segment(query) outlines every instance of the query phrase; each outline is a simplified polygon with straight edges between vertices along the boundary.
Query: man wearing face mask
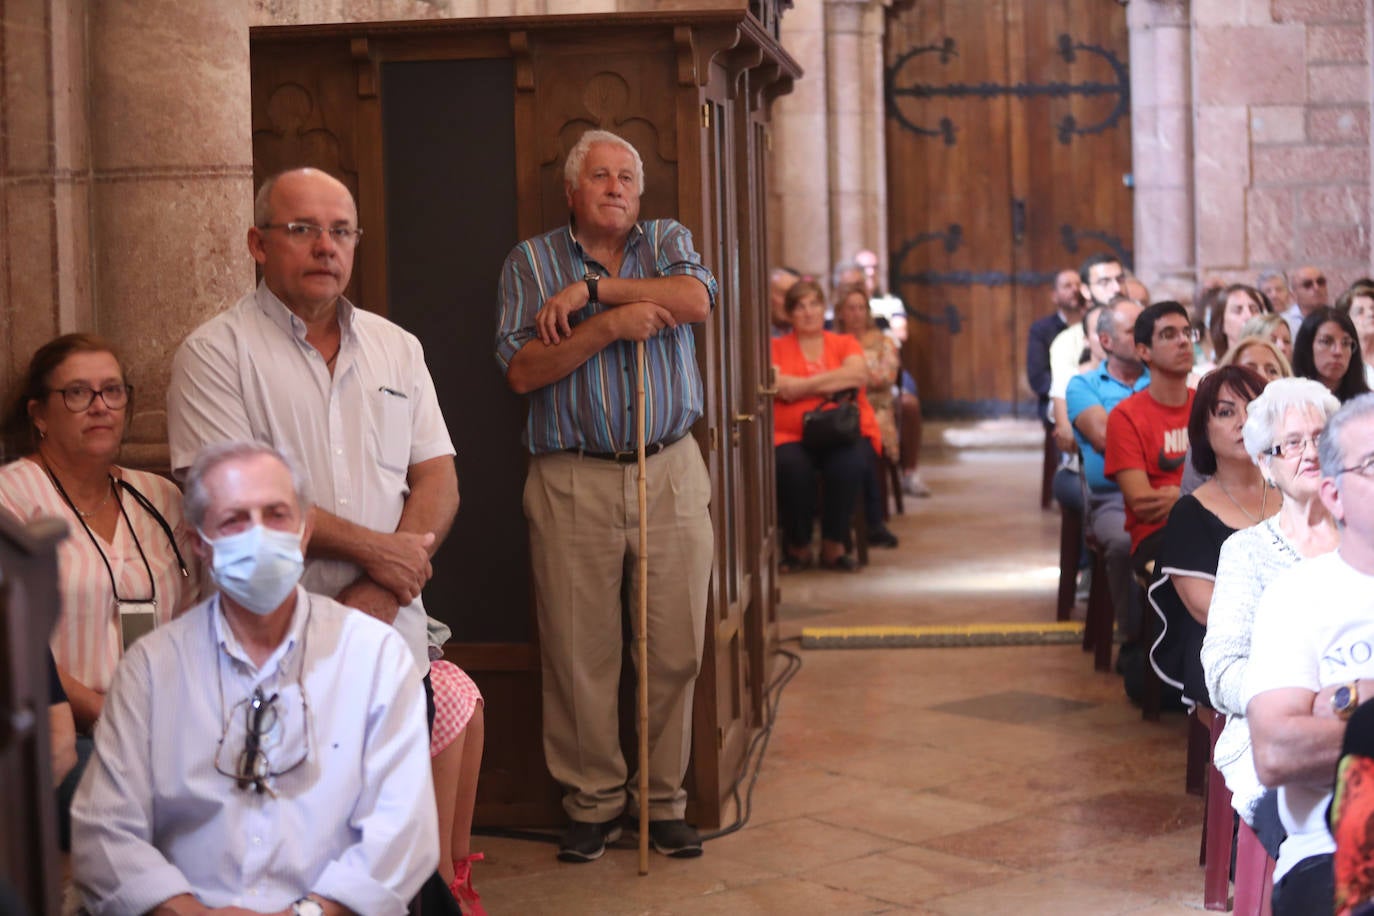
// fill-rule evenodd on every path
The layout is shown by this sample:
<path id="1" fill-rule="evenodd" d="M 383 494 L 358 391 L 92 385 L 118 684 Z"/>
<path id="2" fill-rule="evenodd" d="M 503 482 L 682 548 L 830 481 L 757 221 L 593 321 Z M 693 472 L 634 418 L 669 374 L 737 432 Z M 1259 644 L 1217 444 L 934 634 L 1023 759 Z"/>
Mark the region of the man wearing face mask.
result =
<path id="1" fill-rule="evenodd" d="M 73 804 L 72 880 L 91 914 L 153 913 L 157 916 L 222 912 L 288 914 L 400 914 L 437 865 L 438 841 L 421 686 L 405 643 L 392 628 L 298 585 L 312 526 L 302 478 L 277 451 L 261 443 L 233 442 L 208 447 L 196 458 L 186 479 L 185 518 L 201 534 L 197 549 L 220 593 L 134 643 L 115 674 L 96 739 L 95 754 Z"/>

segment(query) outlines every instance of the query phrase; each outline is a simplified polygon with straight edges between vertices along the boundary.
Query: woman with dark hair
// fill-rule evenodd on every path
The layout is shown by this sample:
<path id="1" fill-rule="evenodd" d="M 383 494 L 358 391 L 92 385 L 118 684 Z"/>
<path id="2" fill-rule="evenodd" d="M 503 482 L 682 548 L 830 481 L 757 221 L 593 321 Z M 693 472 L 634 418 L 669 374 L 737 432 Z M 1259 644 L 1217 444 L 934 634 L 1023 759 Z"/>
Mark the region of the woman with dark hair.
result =
<path id="1" fill-rule="evenodd" d="M 1242 431 L 1247 415 L 1247 405 L 1263 391 L 1268 381 L 1250 368 L 1234 365 L 1219 367 L 1203 378 L 1198 387 L 1188 425 L 1192 464 L 1197 472 L 1210 478 L 1191 493 L 1181 497 L 1170 512 L 1157 564 L 1158 574 L 1148 590 L 1149 602 L 1164 626 L 1150 652 L 1151 662 L 1161 679 L 1181 690 L 1186 703 L 1209 703 L 1200 656 L 1221 546 L 1234 531 L 1259 523 L 1278 511 L 1281 499 L 1269 491 L 1260 472 L 1245 450 Z"/>
<path id="2" fill-rule="evenodd" d="M 774 407 L 774 433 L 779 519 L 784 539 L 783 572 L 811 566 L 811 540 L 816 498 L 816 474 L 823 480 L 821 567 L 852 572 L 857 566 L 849 551 L 849 530 L 866 469 L 882 446 L 876 418 L 865 393 L 869 369 L 859 341 L 846 334 L 835 334 L 824 330 L 825 301 L 823 292 L 815 282 L 803 280 L 790 287 L 783 301 L 793 332 L 772 340 L 772 361 L 778 372 L 777 397 Z M 815 452 L 802 443 L 805 413 L 821 408 L 828 397 L 855 388 L 861 434 L 856 441 Z"/>
<path id="3" fill-rule="evenodd" d="M 1359 338 L 1359 349 L 1364 365 L 1364 369 L 1367 383 L 1374 387 L 1374 285 L 1358 281 L 1338 297 L 1335 308 L 1349 316 Z"/>
<path id="4" fill-rule="evenodd" d="M 1304 319 L 1295 339 L 1292 364 L 1295 376 L 1320 381 L 1343 403 L 1370 390 L 1365 378 L 1365 371 L 1358 344 L 1358 334 L 1349 316 L 1332 307 L 1322 307 L 1313 311 Z"/>
<path id="5" fill-rule="evenodd" d="M 58 585 L 62 609 L 50 641 L 59 676 L 76 721 L 78 756 L 83 763 L 91 751 L 90 738 L 116 667 L 128 644 L 148 629 L 165 623 L 195 602 L 198 592 L 185 559 L 191 558 L 190 534 L 183 521 L 180 492 L 170 481 L 152 474 L 120 467 L 114 462 L 120 450 L 133 390 L 109 344 L 92 334 L 67 334 L 45 344 L 32 357 L 18 395 L 3 423 L 7 456 L 24 456 L 0 468 L 0 506 L 26 521 L 48 516 L 65 520 L 71 533 L 58 547 Z M 78 765 L 62 788 L 73 791 L 82 768 Z"/>
<path id="6" fill-rule="evenodd" d="M 1253 287 L 1243 284 L 1232 284 L 1224 289 L 1214 304 L 1208 328 L 1213 350 L 1213 362 L 1218 365 L 1231 346 L 1242 337 L 1245 324 L 1251 319 L 1271 311 L 1264 294 Z"/>

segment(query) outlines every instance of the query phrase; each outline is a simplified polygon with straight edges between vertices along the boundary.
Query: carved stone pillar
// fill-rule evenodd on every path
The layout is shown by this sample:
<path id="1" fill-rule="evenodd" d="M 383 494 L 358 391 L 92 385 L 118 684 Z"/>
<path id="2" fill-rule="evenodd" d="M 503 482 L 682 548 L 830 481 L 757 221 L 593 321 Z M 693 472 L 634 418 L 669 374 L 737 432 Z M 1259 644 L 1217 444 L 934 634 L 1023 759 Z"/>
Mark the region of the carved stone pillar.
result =
<path id="1" fill-rule="evenodd" d="M 119 347 L 138 393 L 123 458 L 126 463 L 153 466 L 165 464 L 165 395 L 172 355 L 185 334 L 249 290 L 255 276 L 244 238 L 251 221 L 252 169 L 247 6 L 218 0 L 130 0 L 87 5 L 90 85 L 91 224 L 96 327 Z"/>
<path id="2" fill-rule="evenodd" d="M 1192 300 L 1197 261 L 1194 206 L 1190 3 L 1186 0 L 1144 0 L 1128 6 L 1132 108 L 1132 147 L 1135 190 L 1134 234 L 1136 271 L 1150 288 L 1153 299 L 1178 298 Z"/>
<path id="3" fill-rule="evenodd" d="M 0 284 L 0 393 L 7 404 L 11 386 L 37 347 L 56 334 L 92 326 L 89 225 L 89 149 L 86 131 L 85 4 L 80 0 L 8 0 L 0 5 L 0 63 L 5 77 L 0 82 L 0 117 L 5 125 L 0 145 L 0 260 L 4 282 Z"/>
<path id="4" fill-rule="evenodd" d="M 827 51 L 826 76 L 829 112 L 830 160 L 829 164 L 831 251 L 831 264 L 851 259 L 859 249 L 866 248 L 882 253 L 887 251 L 886 190 L 883 79 L 883 38 L 885 3 L 880 0 L 829 0 L 825 7 Z"/>
<path id="5" fill-rule="evenodd" d="M 781 20 L 781 44 L 803 69 L 803 75 L 795 84 L 792 93 L 777 100 L 773 109 L 772 171 L 769 186 L 769 254 L 771 266 L 788 265 L 828 280 L 832 253 L 829 182 L 830 172 L 828 98 L 826 55 L 825 9 L 822 3 L 807 2 L 789 11 Z"/>

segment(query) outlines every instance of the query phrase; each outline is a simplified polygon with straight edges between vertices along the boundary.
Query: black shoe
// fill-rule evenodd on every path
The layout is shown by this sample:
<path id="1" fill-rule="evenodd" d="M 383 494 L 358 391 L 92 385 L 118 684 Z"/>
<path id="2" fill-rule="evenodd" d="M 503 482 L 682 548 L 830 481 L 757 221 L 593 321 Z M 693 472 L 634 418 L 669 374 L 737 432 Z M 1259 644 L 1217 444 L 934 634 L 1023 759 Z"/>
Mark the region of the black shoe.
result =
<path id="1" fill-rule="evenodd" d="M 857 563 L 851 555 L 847 554 L 841 554 L 833 560 L 822 560 L 820 565 L 822 569 L 829 571 L 834 571 L 850 573 L 855 572 L 858 568 Z"/>
<path id="2" fill-rule="evenodd" d="M 700 836 L 696 830 L 681 819 L 672 820 L 654 820 L 649 823 L 650 844 L 659 853 L 672 858 L 693 858 L 701 856 L 703 851 Z"/>
<path id="3" fill-rule="evenodd" d="M 899 543 L 898 538 L 885 526 L 880 526 L 869 529 L 868 536 L 868 541 L 871 546 L 890 548 L 896 548 Z"/>
<path id="4" fill-rule="evenodd" d="M 572 821 L 561 838 L 557 858 L 561 861 L 573 863 L 583 863 L 596 860 L 604 854 L 606 843 L 613 843 L 620 838 L 622 831 L 619 817 L 602 823 Z"/>

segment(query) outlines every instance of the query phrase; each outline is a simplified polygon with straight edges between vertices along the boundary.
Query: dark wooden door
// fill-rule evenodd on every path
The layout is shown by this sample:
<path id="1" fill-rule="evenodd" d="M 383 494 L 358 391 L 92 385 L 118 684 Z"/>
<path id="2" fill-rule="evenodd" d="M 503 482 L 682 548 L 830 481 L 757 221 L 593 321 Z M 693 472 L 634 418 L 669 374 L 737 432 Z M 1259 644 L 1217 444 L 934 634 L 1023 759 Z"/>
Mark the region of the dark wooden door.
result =
<path id="1" fill-rule="evenodd" d="M 1124 7 L 1095 0 L 991 0 L 977 5 L 953 0 L 934 0 L 906 7 L 889 15 L 885 56 L 891 286 L 907 303 L 912 337 L 903 359 L 920 383 L 924 406 L 935 414 L 1029 414 L 1035 404 L 1024 382 L 1024 343 L 1030 322 L 1049 310 L 1049 288 L 1055 273 L 1097 251 L 1114 251 L 1130 267 L 1132 234 L 1127 36 Z"/>

